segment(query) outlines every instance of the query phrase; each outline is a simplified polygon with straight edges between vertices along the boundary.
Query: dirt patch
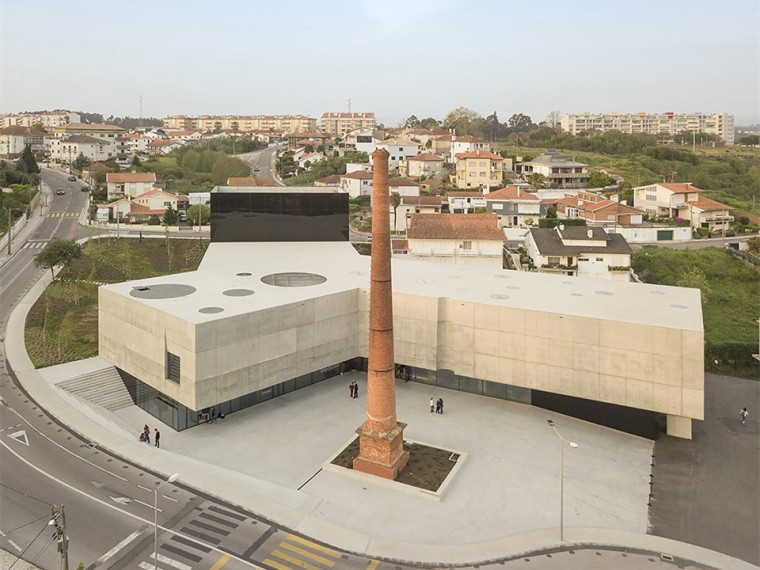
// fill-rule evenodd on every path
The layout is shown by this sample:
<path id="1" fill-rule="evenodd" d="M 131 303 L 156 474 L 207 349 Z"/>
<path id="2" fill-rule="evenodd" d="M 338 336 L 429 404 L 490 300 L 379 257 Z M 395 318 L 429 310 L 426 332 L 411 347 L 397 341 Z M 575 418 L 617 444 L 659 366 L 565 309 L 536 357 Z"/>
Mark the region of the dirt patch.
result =
<path id="1" fill-rule="evenodd" d="M 459 455 L 451 452 L 451 451 L 415 443 L 405 442 L 403 448 L 411 453 L 408 463 L 396 480 L 397 482 L 434 492 L 438 490 L 459 459 Z M 331 462 L 334 464 L 349 469 L 353 469 L 353 460 L 359 453 L 359 438 L 357 437 Z"/>

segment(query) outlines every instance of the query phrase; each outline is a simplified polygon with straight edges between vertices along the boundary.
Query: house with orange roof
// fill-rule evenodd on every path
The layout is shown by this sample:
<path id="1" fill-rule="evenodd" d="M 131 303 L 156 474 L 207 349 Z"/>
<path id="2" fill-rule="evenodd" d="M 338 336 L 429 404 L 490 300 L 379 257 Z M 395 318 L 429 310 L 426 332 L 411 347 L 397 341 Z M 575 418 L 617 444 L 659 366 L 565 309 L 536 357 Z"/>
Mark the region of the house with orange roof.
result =
<path id="1" fill-rule="evenodd" d="M 156 175 L 152 172 L 119 172 L 117 173 L 107 173 L 106 178 L 108 199 L 123 197 L 133 198 L 155 189 Z"/>
<path id="2" fill-rule="evenodd" d="M 411 156 L 400 162 L 399 171 L 402 175 L 410 177 L 410 178 L 438 176 L 442 174 L 445 161 L 443 157 L 430 153 L 422 153 L 415 156 Z"/>
<path id="3" fill-rule="evenodd" d="M 312 132 L 296 132 L 288 135 L 288 148 L 292 150 L 301 147 L 308 145 L 311 145 L 315 151 L 320 146 L 324 145 L 328 137 L 324 133 Z"/>
<path id="4" fill-rule="evenodd" d="M 259 184 L 257 180 L 254 176 L 250 176 L 246 177 L 228 177 L 227 182 L 227 186 L 240 187 L 247 187 L 258 186 Z"/>
<path id="5" fill-rule="evenodd" d="M 165 212 L 167 208 L 178 209 L 179 197 L 175 194 L 158 189 L 154 189 L 136 197 L 132 200 L 133 204 L 141 206 L 153 211 L 153 210 Z"/>
<path id="6" fill-rule="evenodd" d="M 340 178 L 339 186 L 347 192 L 351 198 L 355 198 L 359 196 L 370 196 L 373 188 L 373 173 L 361 170 L 341 175 Z"/>
<path id="7" fill-rule="evenodd" d="M 419 143 L 406 139 L 388 139 L 375 144 L 375 149 L 379 150 L 383 149 L 389 152 L 389 170 L 397 173 L 401 162 L 419 154 L 421 146 Z M 370 153 L 370 164 L 372 161 L 372 156 Z"/>
<path id="8" fill-rule="evenodd" d="M 491 143 L 483 139 L 471 136 L 458 136 L 454 134 L 451 141 L 450 158 L 450 163 L 457 164 L 457 155 L 479 150 L 491 152 L 493 151 L 493 147 Z"/>
<path id="9" fill-rule="evenodd" d="M 702 196 L 703 190 L 688 182 L 684 183 L 666 183 L 662 182 L 633 188 L 634 200 L 634 206 L 646 212 L 651 216 L 669 218 L 674 220 L 681 219 L 690 220 L 692 229 L 705 228 L 712 232 L 729 230 L 730 223 L 734 221 L 734 216 L 730 214 L 733 209 L 726 205 Z"/>
<path id="10" fill-rule="evenodd" d="M 503 269 L 503 253 L 504 235 L 496 215 L 492 214 L 474 214 L 470 215 L 446 214 L 411 214 L 408 218 L 407 238 L 409 258 L 429 261 Z"/>
<path id="11" fill-rule="evenodd" d="M 183 142 L 178 140 L 162 139 L 155 139 L 148 142 L 147 152 L 150 154 L 167 154 L 174 150 L 183 146 Z"/>
<path id="12" fill-rule="evenodd" d="M 497 188 L 502 185 L 503 177 L 503 167 L 504 159 L 499 155 L 487 150 L 474 150 L 456 155 L 456 168 L 455 183 L 458 188 L 468 188 L 483 189 L 487 192 L 492 188 Z"/>
<path id="13" fill-rule="evenodd" d="M 395 232 L 405 233 L 407 230 L 407 220 L 411 214 L 441 214 L 442 210 L 442 202 L 440 196 L 428 196 L 419 195 L 415 196 L 401 196 L 401 203 L 395 210 L 391 204 L 390 209 L 390 218 L 391 230 Z"/>
<path id="14" fill-rule="evenodd" d="M 496 214 L 502 227 L 526 227 L 538 224 L 539 219 L 546 216 L 547 206 L 534 194 L 515 186 L 508 186 L 501 189 L 493 191 L 485 195 L 487 212 Z"/>

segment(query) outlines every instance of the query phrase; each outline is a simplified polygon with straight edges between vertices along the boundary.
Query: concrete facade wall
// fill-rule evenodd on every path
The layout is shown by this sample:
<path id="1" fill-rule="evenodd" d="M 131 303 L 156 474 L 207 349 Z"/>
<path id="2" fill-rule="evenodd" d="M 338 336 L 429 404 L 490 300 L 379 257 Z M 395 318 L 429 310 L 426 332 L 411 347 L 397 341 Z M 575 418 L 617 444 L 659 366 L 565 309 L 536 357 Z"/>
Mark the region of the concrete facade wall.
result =
<path id="1" fill-rule="evenodd" d="M 663 413 L 675 417 L 704 419 L 704 332 L 459 301 L 447 298 L 395 293 L 394 298 L 394 342 L 396 363 L 433 370 L 447 369 L 464 376 Z M 369 290 L 360 288 L 194 325 L 140 302 L 100 288 L 100 356 L 190 408 L 198 410 L 355 357 L 367 355 Z M 165 359 L 167 350 L 181 357 L 181 383 L 166 380 Z"/>

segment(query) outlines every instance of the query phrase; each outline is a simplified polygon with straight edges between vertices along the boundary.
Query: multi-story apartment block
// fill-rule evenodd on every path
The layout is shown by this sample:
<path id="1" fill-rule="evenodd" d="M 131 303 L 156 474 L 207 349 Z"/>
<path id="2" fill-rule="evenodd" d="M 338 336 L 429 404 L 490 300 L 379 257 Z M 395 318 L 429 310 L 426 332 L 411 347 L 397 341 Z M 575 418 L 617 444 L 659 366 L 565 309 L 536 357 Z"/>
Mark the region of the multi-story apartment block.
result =
<path id="1" fill-rule="evenodd" d="M 71 123 L 66 125 L 51 128 L 51 135 L 45 138 L 45 145 L 49 153 L 52 162 L 68 164 L 77 157 L 80 152 L 87 154 L 83 149 L 93 149 L 92 151 L 98 158 L 87 156 L 92 160 L 105 160 L 111 157 L 121 164 L 127 164 L 133 156 L 126 137 L 126 130 L 116 125 Z M 81 136 L 101 142 L 97 146 L 93 146 L 93 141 L 84 140 Z M 70 145 L 66 142 L 73 137 L 78 137 Z M 79 145 L 84 145 L 80 150 Z"/>
<path id="2" fill-rule="evenodd" d="M 15 126 L 31 127 L 36 125 L 40 125 L 44 128 L 59 127 L 71 123 L 78 123 L 81 119 L 80 114 L 65 110 L 60 110 L 47 113 L 24 113 L 0 115 L 0 128 Z"/>
<path id="3" fill-rule="evenodd" d="M 317 119 L 306 115 L 207 115 L 192 117 L 182 115 L 166 116 L 163 121 L 164 128 L 175 129 L 209 131 L 218 130 L 246 132 L 263 131 L 279 133 L 312 132 L 317 130 Z"/>
<path id="4" fill-rule="evenodd" d="M 503 178 L 503 157 L 492 152 L 483 149 L 456 154 L 456 187 L 461 188 L 482 188 L 487 191 L 501 186 Z"/>
<path id="5" fill-rule="evenodd" d="M 324 112 L 321 118 L 321 130 L 327 134 L 336 137 L 345 137 L 347 133 L 356 129 L 365 130 L 374 130 L 376 126 L 375 112 L 353 113 L 355 112 Z"/>
<path id="6" fill-rule="evenodd" d="M 561 117 L 560 124 L 563 131 L 573 135 L 588 131 L 605 132 L 611 130 L 617 130 L 626 134 L 639 133 L 665 136 L 670 138 L 684 131 L 695 133 L 702 132 L 719 136 L 724 143 L 734 144 L 734 116 L 725 113 L 707 114 L 698 113 L 688 114 L 678 114 L 671 112 L 659 114 L 636 113 L 632 114 L 620 114 L 616 113 L 600 114 L 585 113 L 581 114 L 566 114 Z"/>
<path id="7" fill-rule="evenodd" d="M 27 127 L 13 125 L 0 129 L 0 156 L 12 157 L 22 154 L 26 146 L 29 146 L 33 152 L 44 151 L 44 133 Z"/>

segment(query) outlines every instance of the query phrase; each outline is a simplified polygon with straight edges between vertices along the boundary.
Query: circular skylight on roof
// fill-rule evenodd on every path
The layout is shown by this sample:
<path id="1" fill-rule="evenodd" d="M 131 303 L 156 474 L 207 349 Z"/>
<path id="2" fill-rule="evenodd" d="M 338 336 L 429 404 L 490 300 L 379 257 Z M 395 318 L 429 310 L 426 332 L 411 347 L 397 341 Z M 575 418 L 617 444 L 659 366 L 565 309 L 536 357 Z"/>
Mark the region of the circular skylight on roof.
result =
<path id="1" fill-rule="evenodd" d="M 498 293 L 496 294 L 491 294 L 490 297 L 494 299 L 503 300 L 509 299 L 510 297 L 511 296 L 504 294 Z"/>
<path id="2" fill-rule="evenodd" d="M 246 277 L 252 275 L 252 273 L 248 272 L 240 272 L 235 274 L 237 275 L 236 276 Z"/>
<path id="3" fill-rule="evenodd" d="M 318 285 L 326 282 L 327 278 L 319 274 L 295 272 L 286 272 L 267 275 L 260 279 L 264 284 L 280 287 L 302 287 Z"/>
<path id="4" fill-rule="evenodd" d="M 198 310 L 199 313 L 208 314 L 214 314 L 219 313 L 224 311 L 224 309 L 219 307 L 210 306 L 208 307 L 204 307 Z"/>
<path id="5" fill-rule="evenodd" d="M 670 305 L 672 308 L 681 309 L 687 309 L 688 307 L 688 306 L 680 304 L 672 304 Z"/>
<path id="6" fill-rule="evenodd" d="M 188 285 L 180 284 L 155 284 L 139 286 L 134 287 L 130 292 L 130 296 L 142 299 L 168 299 L 184 297 L 196 292 L 196 288 Z"/>
<path id="7" fill-rule="evenodd" d="M 254 294 L 254 290 L 244 289 L 230 289 L 223 292 L 224 296 L 236 297 L 240 297 L 249 296 Z"/>
<path id="8" fill-rule="evenodd" d="M 607 296 L 613 296 L 614 294 L 613 292 L 604 290 L 598 290 L 594 292 L 598 295 Z"/>

